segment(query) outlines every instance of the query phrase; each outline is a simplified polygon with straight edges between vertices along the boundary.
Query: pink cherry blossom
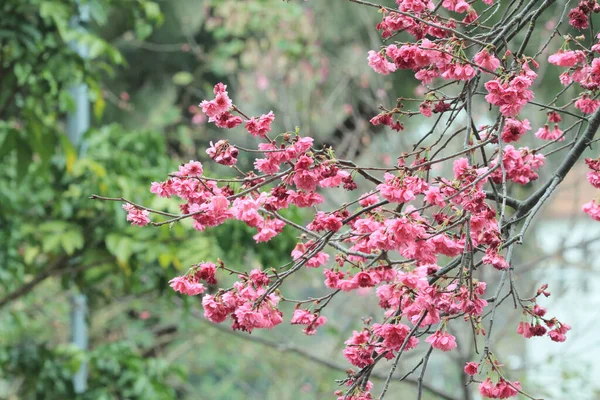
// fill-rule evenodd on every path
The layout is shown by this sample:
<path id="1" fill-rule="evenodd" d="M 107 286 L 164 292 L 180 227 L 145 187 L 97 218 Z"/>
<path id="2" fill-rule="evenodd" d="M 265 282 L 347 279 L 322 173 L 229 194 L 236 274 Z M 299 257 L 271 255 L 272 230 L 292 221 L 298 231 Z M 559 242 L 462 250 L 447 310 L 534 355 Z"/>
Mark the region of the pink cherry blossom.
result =
<path id="1" fill-rule="evenodd" d="M 477 374 L 477 372 L 479 368 L 479 363 L 473 362 L 468 362 L 465 364 L 464 371 L 465 373 L 472 376 Z"/>
<path id="2" fill-rule="evenodd" d="M 443 351 L 449 351 L 457 347 L 456 340 L 455 342 L 455 337 L 450 334 L 446 332 L 437 331 L 437 332 L 429 336 L 425 341 L 431 344 L 433 348 L 442 350 Z"/>
<path id="3" fill-rule="evenodd" d="M 592 218 L 597 221 L 600 221 L 600 204 L 595 201 L 597 200 L 592 200 L 592 201 L 585 203 L 582 207 L 582 211 L 587 214 Z"/>
<path id="4" fill-rule="evenodd" d="M 124 204 L 122 207 L 128 212 L 126 219 L 131 222 L 132 225 L 143 226 L 147 226 L 150 222 L 149 215 L 149 211 L 141 209 L 137 207 L 130 204 Z"/>
<path id="5" fill-rule="evenodd" d="M 237 161 L 238 151 L 234 146 L 230 145 L 227 140 L 219 140 L 215 146 L 211 140 L 210 144 L 210 148 L 206 150 L 206 153 L 216 162 L 220 164 L 230 166 L 235 165 Z"/>
<path id="6" fill-rule="evenodd" d="M 202 293 L 206 290 L 203 284 L 199 283 L 194 279 L 187 276 L 182 276 L 171 279 L 169 282 L 170 285 L 175 291 L 191 296 L 197 295 Z"/>
<path id="7" fill-rule="evenodd" d="M 488 50 L 484 49 L 476 54 L 473 60 L 474 60 L 475 64 L 481 68 L 482 68 L 483 72 L 489 72 L 489 71 L 493 72 L 497 70 L 500 65 L 500 60 L 493 55 L 488 52 Z"/>
<path id="8" fill-rule="evenodd" d="M 376 52 L 372 50 L 368 52 L 368 62 L 370 67 L 376 72 L 383 75 L 387 75 L 390 73 L 395 71 L 397 67 L 394 63 L 390 62 L 380 53 Z"/>
<path id="9" fill-rule="evenodd" d="M 275 118 L 275 116 L 271 110 L 268 114 L 264 114 L 257 118 L 253 118 L 246 122 L 245 129 L 253 136 L 265 137 L 267 133 L 271 130 L 271 125 Z"/>

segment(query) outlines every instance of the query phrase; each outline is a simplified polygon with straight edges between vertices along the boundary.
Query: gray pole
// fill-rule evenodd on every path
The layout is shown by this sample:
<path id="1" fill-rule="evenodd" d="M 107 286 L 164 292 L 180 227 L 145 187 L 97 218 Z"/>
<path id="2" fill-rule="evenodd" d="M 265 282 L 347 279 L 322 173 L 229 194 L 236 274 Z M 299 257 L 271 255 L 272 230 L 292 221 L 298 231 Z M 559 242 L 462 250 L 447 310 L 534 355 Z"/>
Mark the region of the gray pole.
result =
<path id="1" fill-rule="evenodd" d="M 74 146 L 80 148 L 80 155 L 83 155 L 83 145 L 82 141 L 83 135 L 89 128 L 90 124 L 90 107 L 88 95 L 88 87 L 84 82 L 70 89 L 70 91 L 76 105 L 74 110 L 68 114 L 67 121 L 67 134 L 69 139 Z M 72 18 L 72 24 L 82 30 L 86 29 L 80 24 L 89 22 L 89 5 L 85 4 L 79 4 L 79 16 Z M 87 58 L 89 54 L 87 46 L 75 42 L 70 44 L 71 48 L 77 52 L 83 58 Z"/>
<path id="2" fill-rule="evenodd" d="M 81 294 L 73 294 L 71 300 L 71 307 L 72 305 L 71 319 L 72 343 L 82 350 L 87 350 L 88 346 L 88 335 L 86 322 L 87 308 L 87 303 L 86 296 Z M 79 369 L 75 374 L 73 378 L 73 384 L 75 393 L 84 393 L 87 388 L 87 377 L 88 371 L 87 366 L 87 362 L 83 362 Z"/>
<path id="3" fill-rule="evenodd" d="M 79 149 L 79 154 L 83 155 L 85 151 L 85 147 L 82 139 L 85 132 L 89 129 L 90 123 L 90 106 L 88 96 L 88 87 L 84 82 L 70 89 L 75 102 L 75 109 L 67 115 L 67 135 L 74 147 Z M 81 294 L 73 294 L 71 300 L 72 311 L 71 312 L 71 323 L 72 343 L 85 352 L 88 348 L 88 334 L 86 321 L 87 311 L 87 300 L 85 295 Z M 75 393 L 84 393 L 87 388 L 87 379 L 88 371 L 86 362 L 84 362 L 76 373 L 73 378 L 73 384 Z M 86 29 L 80 24 L 89 21 L 89 6 L 86 4 L 79 4 L 79 15 L 73 18 L 72 24 L 81 29 Z M 69 45 L 84 59 L 88 56 L 88 47 L 75 42 Z"/>

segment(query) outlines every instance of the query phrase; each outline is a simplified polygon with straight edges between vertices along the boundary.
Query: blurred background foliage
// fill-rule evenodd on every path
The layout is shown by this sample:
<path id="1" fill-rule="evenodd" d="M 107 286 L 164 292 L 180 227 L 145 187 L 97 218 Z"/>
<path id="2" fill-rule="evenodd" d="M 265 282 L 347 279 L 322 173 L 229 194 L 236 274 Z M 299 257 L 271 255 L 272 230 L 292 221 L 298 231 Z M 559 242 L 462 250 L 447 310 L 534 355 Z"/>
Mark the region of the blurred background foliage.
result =
<path id="1" fill-rule="evenodd" d="M 280 264 L 287 259 L 296 242 L 295 232 L 287 230 L 271 243 L 255 246 L 251 231 L 242 224 L 228 224 L 203 235 L 193 231 L 187 223 L 153 229 L 137 229 L 128 225 L 118 203 L 94 203 L 87 198 L 93 193 L 126 197 L 137 202 L 177 212 L 177 205 L 149 194 L 149 182 L 162 179 L 185 159 L 207 160 L 203 149 L 222 134 L 206 126 L 196 104 L 210 92 L 215 81 L 225 81 L 248 113 L 261 113 L 271 108 L 280 115 L 278 129 L 293 129 L 303 121 L 311 121 L 313 133 L 324 141 L 340 133 L 336 127 L 353 116 L 346 94 L 356 85 L 366 86 L 366 68 L 361 61 L 346 82 L 332 82 L 328 79 L 339 39 L 333 29 L 327 38 L 314 29 L 315 12 L 294 3 L 179 0 L 174 2 L 89 0 L 90 19 L 82 29 L 74 28 L 79 4 L 74 0 L 6 0 L 0 6 L 0 227 L 0 399 L 175 399 L 314 398 L 332 392 L 335 373 L 294 356 L 282 359 L 279 352 L 216 329 L 190 314 L 199 307 L 194 298 L 176 306 L 167 281 L 196 262 L 221 258 L 240 269 Z M 88 84 L 93 120 L 81 146 L 73 146 L 66 134 L 66 115 L 75 105 L 69 89 L 82 82 Z M 84 293 L 89 301 L 90 351 L 83 353 L 70 343 L 70 295 Z M 89 366 L 88 390 L 82 395 L 75 394 L 71 377 L 85 359 Z M 72 42 L 87 45 L 90 57 L 82 59 L 71 47 Z M 324 107 L 332 117 L 317 130 L 316 122 Z M 356 44 L 350 50 L 362 60 L 365 49 Z M 207 162 L 210 175 L 225 175 L 228 171 L 216 170 Z M 286 327 L 278 334 L 281 339 L 296 330 Z M 294 292 L 300 296 L 311 290 L 311 284 Z M 286 216 L 301 222 L 298 211 Z M 268 358 L 267 363 L 256 363 L 258 356 Z M 290 117 L 283 117 L 285 110 L 294 110 Z M 245 168 L 252 162 L 242 159 Z"/>
<path id="2" fill-rule="evenodd" d="M 338 304 L 328 316 L 330 322 L 313 338 L 305 338 L 297 328 L 284 324 L 265 334 L 239 335 L 199 319 L 199 299 L 179 299 L 168 287 L 167 281 L 196 262 L 222 259 L 235 270 L 284 265 L 298 238 L 291 229 L 266 244 L 255 245 L 250 228 L 233 222 L 201 234 L 186 224 L 142 229 L 129 226 L 119 204 L 89 201 L 90 194 L 120 197 L 177 213 L 177 204 L 149 194 L 150 182 L 161 180 L 181 162 L 194 158 L 205 162 L 208 143 L 224 137 L 249 148 L 252 139 L 236 130 L 223 132 L 209 126 L 196 105 L 212 93 L 212 87 L 218 80 L 228 84 L 233 99 L 250 116 L 275 111 L 275 130 L 286 131 L 301 126 L 302 134 L 315 137 L 318 143 L 334 144 L 339 158 L 368 159 L 370 163 L 394 164 L 398 149 L 406 149 L 412 134 L 400 135 L 368 125 L 379 104 L 393 105 L 398 97 L 414 95 L 415 86 L 409 74 L 398 73 L 385 79 L 368 71 L 366 51 L 382 44 L 374 28 L 378 13 L 344 2 L 204 0 L 80 0 L 90 8 L 90 19 L 81 30 L 73 26 L 79 11 L 77 0 L 5 0 L 0 3 L 0 337 L 0 399 L 330 399 L 346 365 L 340 355 L 343 341 L 363 317 L 377 316 L 372 295 Z M 66 135 L 65 118 L 75 105 L 69 89 L 83 82 L 88 84 L 93 120 L 81 146 L 74 146 Z M 70 344 L 70 296 L 78 292 L 88 296 L 90 351 L 84 353 Z M 437 387 L 448 393 L 462 394 L 460 363 L 472 355 L 464 353 L 439 369 Z M 323 295 L 321 275 L 301 272 L 286 294 L 295 298 Z M 88 391 L 75 395 L 71 378 L 84 360 L 89 364 Z M 206 162 L 205 167 L 211 176 L 227 176 L 227 168 Z M 73 42 L 87 45 L 90 57 L 82 58 L 69 47 Z M 409 396 L 415 386 L 403 383 L 394 385 L 396 393 Z M 285 215 L 296 222 L 306 222 L 301 212 L 291 210 Z M 249 170 L 252 160 L 241 153 L 238 166 Z M 327 362 L 315 362 L 305 351 L 309 350 Z M 323 195 L 343 198 L 344 192 L 331 191 Z M 442 398 L 428 393 L 429 399 Z"/>

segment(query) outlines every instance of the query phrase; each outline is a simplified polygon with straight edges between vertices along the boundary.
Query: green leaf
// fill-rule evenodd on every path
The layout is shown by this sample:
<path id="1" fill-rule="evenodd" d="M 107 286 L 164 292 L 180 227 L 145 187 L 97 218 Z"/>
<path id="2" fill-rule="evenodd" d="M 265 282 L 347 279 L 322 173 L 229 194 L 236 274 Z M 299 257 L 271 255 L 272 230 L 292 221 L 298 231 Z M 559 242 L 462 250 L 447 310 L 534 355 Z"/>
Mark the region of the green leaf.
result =
<path id="1" fill-rule="evenodd" d="M 170 264 L 173 257 L 172 256 L 170 253 L 161 253 L 158 258 L 159 263 L 162 268 L 167 268 Z"/>
<path id="2" fill-rule="evenodd" d="M 60 142 L 62 147 L 62 149 L 65 155 L 65 164 L 67 172 L 71 173 L 76 160 L 77 160 L 77 153 L 74 147 L 71 143 L 66 135 L 59 135 Z"/>
<path id="3" fill-rule="evenodd" d="M 46 132 L 44 133 L 40 125 L 36 121 L 29 124 L 30 128 L 29 131 L 30 135 L 29 142 L 33 150 L 40 158 L 43 163 L 48 163 L 54 151 L 53 147 L 54 143 L 54 136 L 53 132 Z"/>
<path id="4" fill-rule="evenodd" d="M 151 2 L 147 2 L 145 3 L 144 4 L 144 9 L 146 16 L 150 19 L 155 20 L 159 20 L 162 16 L 159 5 L 157 3 Z"/>
<path id="5" fill-rule="evenodd" d="M 106 102 L 103 96 L 99 94 L 96 98 L 93 105 L 94 114 L 97 119 L 101 119 L 102 115 L 103 115 L 106 104 Z"/>
<path id="6" fill-rule="evenodd" d="M 58 235 L 44 235 L 42 239 L 42 248 L 44 252 L 52 253 L 56 251 L 59 247 L 61 243 L 61 237 Z"/>
<path id="7" fill-rule="evenodd" d="M 185 71 L 181 71 L 173 75 L 172 79 L 175 84 L 180 86 L 184 86 L 188 85 L 193 82 L 194 78 L 194 76 L 189 72 Z"/>
<path id="8" fill-rule="evenodd" d="M 31 149 L 26 141 L 19 138 L 17 141 L 17 148 L 16 146 L 17 154 L 17 179 L 22 180 L 27 173 L 32 160 L 32 153 Z"/>
<path id="9" fill-rule="evenodd" d="M 7 132 L 2 141 L 0 145 L 0 161 L 7 155 L 11 152 L 16 148 L 17 140 L 17 132 L 11 129 Z"/>
<path id="10" fill-rule="evenodd" d="M 84 239 L 82 231 L 77 227 L 74 229 L 68 230 L 67 232 L 63 233 L 60 237 L 61 244 L 63 248 L 68 255 L 72 255 L 76 250 L 83 248 L 84 244 Z"/>
<path id="11" fill-rule="evenodd" d="M 149 24 L 141 20 L 136 20 L 135 25 L 135 32 L 137 39 L 141 40 L 145 40 L 147 38 L 151 35 L 153 29 L 152 25 Z"/>
<path id="12" fill-rule="evenodd" d="M 128 237 L 117 235 L 119 234 L 109 234 L 106 238 L 106 245 L 109 252 L 117 258 L 117 261 L 123 265 L 127 265 L 130 258 L 133 252 L 134 243 L 132 239 Z"/>

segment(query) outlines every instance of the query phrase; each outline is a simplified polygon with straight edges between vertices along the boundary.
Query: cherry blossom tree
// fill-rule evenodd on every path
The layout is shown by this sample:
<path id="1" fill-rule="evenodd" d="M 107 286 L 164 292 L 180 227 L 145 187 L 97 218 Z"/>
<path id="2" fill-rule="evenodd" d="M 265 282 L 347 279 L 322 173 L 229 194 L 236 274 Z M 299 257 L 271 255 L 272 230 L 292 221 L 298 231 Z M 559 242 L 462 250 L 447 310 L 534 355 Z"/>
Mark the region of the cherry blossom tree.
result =
<path id="1" fill-rule="evenodd" d="M 600 122 L 600 40 L 592 22 L 600 7 L 595 0 L 574 4 L 552 0 L 505 1 L 493 0 L 397 0 L 393 7 L 360 0 L 348 0 L 380 13 L 382 21 L 372 28 L 380 33 L 384 45 L 367 53 L 364 61 L 378 74 L 389 75 L 399 70 L 411 70 L 421 89 L 419 98 L 399 98 L 395 104 L 382 105 L 370 122 L 404 134 L 407 120 L 418 119 L 429 128 L 409 149 L 398 149 L 395 166 L 363 165 L 336 157 L 335 149 L 302 134 L 302 129 L 281 133 L 272 131 L 273 112 L 251 117 L 229 95 L 225 84 L 216 83 L 213 97 L 198 104 L 210 122 L 221 128 L 245 132 L 256 139 L 256 148 L 244 148 L 223 138 L 205 150 L 209 158 L 232 173 L 227 179 L 206 176 L 200 161 L 188 161 L 164 180 L 151 183 L 150 192 L 179 202 L 179 215 L 147 207 L 124 198 L 92 195 L 92 199 L 122 202 L 129 222 L 141 226 L 158 226 L 190 220 L 199 232 L 223 224 L 244 224 L 256 229 L 255 242 L 267 242 L 285 229 L 297 229 L 300 239 L 285 264 L 242 272 L 220 260 L 201 260 L 184 275 L 171 279 L 172 289 L 185 295 L 202 297 L 205 318 L 215 323 L 230 322 L 233 329 L 250 333 L 256 329 L 268 329 L 285 322 L 300 326 L 305 335 L 312 335 L 327 322 L 327 307 L 333 299 L 353 295 L 359 288 L 374 288 L 381 310 L 379 320 L 356 321 L 354 334 L 346 340 L 343 355 L 352 366 L 335 395 L 339 399 L 384 399 L 400 358 L 421 343 L 429 348 L 411 373 L 419 374 L 417 398 L 423 397 L 423 377 L 432 351 L 453 351 L 458 345 L 448 326 L 465 324 L 473 332 L 476 358 L 463 366 L 469 384 L 478 385 L 479 394 L 487 398 L 532 397 L 518 381 L 509 380 L 493 347 L 494 320 L 507 298 L 522 312 L 521 322 L 512 330 L 526 338 L 545 336 L 548 341 L 565 342 L 570 327 L 567 321 L 558 320 L 542 305 L 552 289 L 543 284 L 535 293 L 520 293 L 516 286 L 513 256 L 527 237 L 529 226 L 575 164 L 587 163 L 589 184 L 600 189 L 600 158 L 585 158 L 584 152 L 593 145 Z M 295 300 L 286 297 L 285 288 L 304 267 L 324 280 L 322 297 Z M 536 101 L 538 70 L 555 65 L 546 75 L 563 86 L 548 103 Z M 327 204 L 321 192 L 340 187 L 355 194 L 353 202 Z M 313 212 L 312 220 L 303 226 L 285 217 L 283 211 L 294 206 Z M 376 389 L 369 379 L 376 365 L 386 363 L 390 368 L 384 383 Z M 600 199 L 588 199 L 580 208 L 592 219 L 600 222 Z M 218 284 L 221 275 L 237 275 L 238 281 L 211 294 L 206 293 L 206 284 Z M 236 165 L 240 151 L 254 155 L 254 170 L 244 171 Z M 478 270 L 498 270 L 494 287 L 479 278 Z M 539 177 L 551 156 L 560 160 L 544 182 Z M 560 15 L 552 27 L 539 25 L 549 12 Z M 523 184 L 535 189 L 519 199 L 511 195 Z M 295 304 L 293 315 L 283 315 L 279 306 L 283 301 Z M 543 114 L 546 124 L 535 127 L 531 113 Z M 535 147 L 520 146 L 523 137 L 530 137 Z M 543 40 L 531 40 L 545 32 Z"/>

